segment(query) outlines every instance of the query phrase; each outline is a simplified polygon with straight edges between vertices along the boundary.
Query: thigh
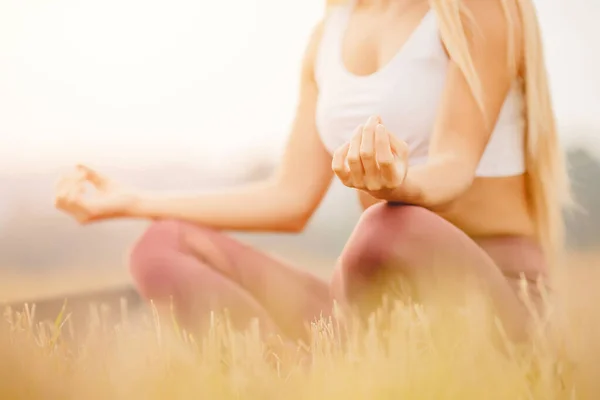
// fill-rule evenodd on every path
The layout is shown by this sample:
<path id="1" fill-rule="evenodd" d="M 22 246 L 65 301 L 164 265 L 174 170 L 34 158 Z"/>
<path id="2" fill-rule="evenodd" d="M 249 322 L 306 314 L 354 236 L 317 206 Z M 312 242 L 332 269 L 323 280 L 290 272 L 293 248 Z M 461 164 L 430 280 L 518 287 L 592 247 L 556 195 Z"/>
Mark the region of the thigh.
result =
<path id="1" fill-rule="evenodd" d="M 309 273 L 240 242 L 218 231 L 191 224 L 184 224 L 181 233 L 181 242 L 184 250 L 242 287 L 256 299 L 273 317 L 282 328 L 293 328 L 317 317 L 323 312 L 327 312 L 331 304 L 328 284 Z"/>
<path id="2" fill-rule="evenodd" d="M 514 236 L 499 236 L 495 237 L 475 238 L 476 243 L 492 258 L 504 276 L 512 290 L 520 297 L 526 295 L 539 312 L 541 309 L 543 300 L 541 291 L 549 288 L 549 277 L 546 260 L 540 245 L 531 238 Z"/>
<path id="3" fill-rule="evenodd" d="M 265 339 L 272 334 L 281 334 L 281 328 L 264 307 L 251 295 L 234 281 L 224 278 L 219 272 L 208 266 L 183 253 L 177 253 L 170 256 L 169 260 L 169 267 L 178 269 L 176 274 L 164 276 L 171 280 L 170 284 L 172 291 L 169 296 L 178 318 L 184 327 L 204 330 L 210 326 L 213 312 L 219 313 L 226 311 L 230 321 L 235 329 L 246 329 L 250 321 L 255 318 L 259 320 L 261 333 Z M 170 303 L 160 301 L 164 299 L 156 298 L 157 305 L 164 307 L 171 307 Z"/>
<path id="4" fill-rule="evenodd" d="M 524 311 L 522 304 L 500 268 L 495 261 L 480 245 L 458 228 L 431 211 L 417 206 L 380 204 L 372 207 L 365 212 L 358 223 L 339 260 L 332 284 L 335 297 L 343 302 L 351 302 L 356 293 L 363 290 L 371 282 L 380 282 L 379 278 L 389 279 L 393 276 L 399 276 L 410 283 L 413 295 L 424 301 L 435 299 L 441 300 L 441 296 L 463 295 L 467 288 L 474 287 L 490 298 L 499 315 L 511 330 L 523 323 Z"/>

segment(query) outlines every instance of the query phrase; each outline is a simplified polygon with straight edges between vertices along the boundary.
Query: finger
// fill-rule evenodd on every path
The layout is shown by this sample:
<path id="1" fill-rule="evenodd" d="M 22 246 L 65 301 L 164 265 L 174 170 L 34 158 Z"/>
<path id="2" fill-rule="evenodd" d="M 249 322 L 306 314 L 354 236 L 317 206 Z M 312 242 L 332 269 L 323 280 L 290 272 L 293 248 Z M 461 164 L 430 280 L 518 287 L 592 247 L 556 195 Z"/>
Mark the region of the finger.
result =
<path id="1" fill-rule="evenodd" d="M 109 180 L 107 178 L 99 173 L 95 170 L 87 166 L 82 164 L 77 164 L 77 170 L 81 171 L 84 175 L 86 179 L 87 179 L 95 186 L 99 188 L 105 186 Z"/>
<path id="2" fill-rule="evenodd" d="M 334 152 L 333 157 L 332 164 L 332 168 L 334 172 L 340 181 L 345 185 L 349 186 L 351 183 L 351 177 L 350 172 L 346 165 L 346 159 L 348 152 L 350 144 L 347 143 Z"/>
<path id="3" fill-rule="evenodd" d="M 98 199 L 90 198 L 86 198 L 86 188 L 84 183 L 73 188 L 69 194 L 69 202 L 70 206 L 69 208 L 70 214 L 76 218 L 78 222 L 83 223 L 91 222 L 100 215 L 101 204 Z"/>
<path id="4" fill-rule="evenodd" d="M 74 182 L 79 181 L 85 179 L 85 175 L 79 170 L 75 169 L 68 172 L 60 177 L 56 184 L 56 191 L 62 190 L 66 187 L 70 186 Z"/>
<path id="5" fill-rule="evenodd" d="M 360 147 L 360 157 L 365 172 L 364 183 L 367 189 L 372 190 L 377 190 L 381 189 L 380 175 L 376 160 L 376 153 L 374 144 L 375 140 L 375 129 L 377 125 L 375 118 L 370 118 L 368 122 L 363 129 L 362 134 L 362 139 Z"/>
<path id="6" fill-rule="evenodd" d="M 376 115 L 373 115 L 369 117 L 366 124 L 364 125 L 367 126 L 372 127 L 374 130 L 378 124 L 382 124 L 382 121 L 380 116 Z"/>
<path id="7" fill-rule="evenodd" d="M 383 125 L 379 124 L 376 128 L 375 135 L 375 143 L 377 163 L 384 185 L 389 188 L 398 182 L 397 173 L 395 166 L 395 162 L 390 141 L 390 135 Z"/>
<path id="8" fill-rule="evenodd" d="M 400 176 L 403 180 L 406 175 L 408 168 L 408 161 L 409 149 L 407 143 L 399 139 L 389 132 L 388 133 L 389 138 L 391 145 L 392 150 L 396 157 L 396 163 L 399 169 Z"/>
<path id="9" fill-rule="evenodd" d="M 70 188 L 63 198 L 63 203 L 61 209 L 68 214 L 73 217 L 79 222 L 84 222 L 88 219 L 89 215 L 87 208 L 83 201 L 83 196 L 84 190 L 83 183 L 79 185 L 75 185 Z"/>
<path id="10" fill-rule="evenodd" d="M 66 199 L 69 189 L 71 180 L 66 177 L 62 177 L 57 183 L 56 185 L 55 194 L 55 200 L 56 206 L 59 206 L 63 204 Z"/>
<path id="11" fill-rule="evenodd" d="M 355 131 L 349 147 L 348 153 L 346 159 L 350 170 L 350 174 L 352 179 L 353 187 L 358 188 L 364 188 L 364 178 L 365 172 L 360 156 L 360 149 L 362 140 L 362 136 L 363 126 L 359 126 Z"/>
<path id="12" fill-rule="evenodd" d="M 68 196 L 70 192 L 74 186 L 83 185 L 85 178 L 84 174 L 81 172 L 76 170 L 69 173 L 64 176 L 58 181 L 56 185 L 55 202 L 57 206 L 62 206 L 66 204 L 68 200 Z"/>
<path id="13" fill-rule="evenodd" d="M 68 204 L 79 205 L 82 198 L 83 192 L 84 194 L 84 189 L 83 184 L 77 184 L 71 186 L 66 196 L 66 200 Z"/>

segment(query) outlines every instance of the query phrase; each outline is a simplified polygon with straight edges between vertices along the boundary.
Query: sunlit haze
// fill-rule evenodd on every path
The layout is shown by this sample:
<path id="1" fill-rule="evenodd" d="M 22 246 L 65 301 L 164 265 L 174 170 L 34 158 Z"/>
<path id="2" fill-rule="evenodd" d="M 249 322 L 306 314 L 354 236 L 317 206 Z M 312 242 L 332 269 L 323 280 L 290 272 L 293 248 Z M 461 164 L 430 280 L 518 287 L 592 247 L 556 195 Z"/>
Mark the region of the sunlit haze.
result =
<path id="1" fill-rule="evenodd" d="M 295 108 L 300 60 L 311 29 L 323 14 L 324 0 L 281 1 L 271 0 L 232 0 L 222 1 L 176 0 L 1 0 L 0 8 L 0 167 L 13 170 L 38 170 L 82 161 L 128 166 L 156 165 L 162 162 L 181 162 L 230 168 L 251 157 L 274 157 L 284 143 Z M 592 38 L 598 36 L 599 6 L 584 1 L 548 0 L 540 6 L 553 92 L 560 124 L 569 142 L 577 135 L 590 135 L 600 124 L 594 112 L 600 106 L 600 44 Z"/>

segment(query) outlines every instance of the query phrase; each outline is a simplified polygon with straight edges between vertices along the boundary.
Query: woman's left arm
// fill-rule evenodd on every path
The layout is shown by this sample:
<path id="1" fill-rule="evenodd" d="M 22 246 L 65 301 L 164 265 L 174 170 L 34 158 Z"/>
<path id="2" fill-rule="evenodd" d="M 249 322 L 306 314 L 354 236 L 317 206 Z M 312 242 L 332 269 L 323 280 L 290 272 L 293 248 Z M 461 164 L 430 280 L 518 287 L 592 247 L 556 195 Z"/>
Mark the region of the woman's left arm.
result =
<path id="1" fill-rule="evenodd" d="M 482 96 L 479 104 L 460 66 L 452 58 L 449 64 L 446 81 L 430 145 L 428 162 L 423 165 L 407 168 L 405 174 L 397 171 L 396 184 L 386 185 L 381 189 L 369 190 L 367 186 L 360 188 L 379 200 L 405 202 L 432 208 L 446 204 L 457 198 L 470 187 L 475 177 L 475 172 L 488 142 L 498 117 L 515 77 L 515 72 L 509 61 L 508 47 L 509 29 L 519 30 L 509 26 L 500 1 L 465 0 L 476 25 L 475 33 L 469 39 L 469 47 L 474 69 L 479 79 Z M 352 151 L 358 148 L 351 143 L 337 154 L 338 161 L 346 155 L 351 171 L 353 158 L 357 155 L 367 163 L 369 158 L 377 159 L 382 156 L 376 144 L 371 158 L 365 151 Z M 405 145 L 389 134 L 391 149 L 402 159 Z M 362 129 L 361 136 L 370 135 L 367 130 L 382 129 L 374 117 Z M 334 159 L 334 170 L 340 176 L 341 163 L 336 167 Z M 387 174 L 383 170 L 381 174 L 385 178 Z M 382 157 L 389 159 L 390 153 Z M 382 165 L 386 168 L 386 163 L 376 163 Z"/>
<path id="2" fill-rule="evenodd" d="M 397 191 L 389 193 L 391 198 L 385 200 L 401 200 L 420 203 L 425 206 L 434 206 L 447 203 L 458 197 L 470 187 L 475 177 L 475 171 L 486 147 L 498 117 L 515 77 L 514 71 L 509 62 L 508 46 L 509 30 L 514 28 L 509 26 L 500 1 L 491 1 L 471 0 L 467 5 L 472 13 L 478 31 L 470 40 L 470 52 L 474 67 L 480 81 L 483 104 L 479 105 L 463 73 L 457 64 L 451 60 L 448 69 L 447 83 L 443 93 L 441 105 L 430 144 L 429 160 L 426 164 L 409 169 L 403 183 Z"/>

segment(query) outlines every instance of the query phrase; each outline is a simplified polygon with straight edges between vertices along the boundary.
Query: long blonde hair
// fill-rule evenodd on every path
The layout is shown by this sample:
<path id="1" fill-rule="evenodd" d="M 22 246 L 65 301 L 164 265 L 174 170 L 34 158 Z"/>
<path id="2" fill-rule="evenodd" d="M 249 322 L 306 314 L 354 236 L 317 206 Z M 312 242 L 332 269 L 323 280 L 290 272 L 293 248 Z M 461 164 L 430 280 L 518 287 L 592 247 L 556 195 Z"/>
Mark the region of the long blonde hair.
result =
<path id="1" fill-rule="evenodd" d="M 526 182 L 531 212 L 535 223 L 536 235 L 544 249 L 550 263 L 554 263 L 563 250 L 564 232 L 563 207 L 571 203 L 571 192 L 563 154 L 557 132 L 546 70 L 539 24 L 535 8 L 531 0 L 515 0 L 521 21 L 524 64 L 523 74 L 526 110 L 526 133 L 525 137 L 526 155 Z M 468 39 L 464 27 L 464 21 L 471 19 L 469 11 L 460 0 L 429 0 L 431 7 L 438 17 L 440 34 L 450 56 L 461 69 L 483 112 L 483 95 L 479 79 L 471 58 Z M 514 29 L 509 29 L 508 43 L 511 66 L 516 68 Z M 508 0 L 497 0 L 501 2 L 509 27 L 514 27 L 514 16 L 509 9 Z M 328 0 L 328 5 L 341 4 L 341 0 Z"/>

